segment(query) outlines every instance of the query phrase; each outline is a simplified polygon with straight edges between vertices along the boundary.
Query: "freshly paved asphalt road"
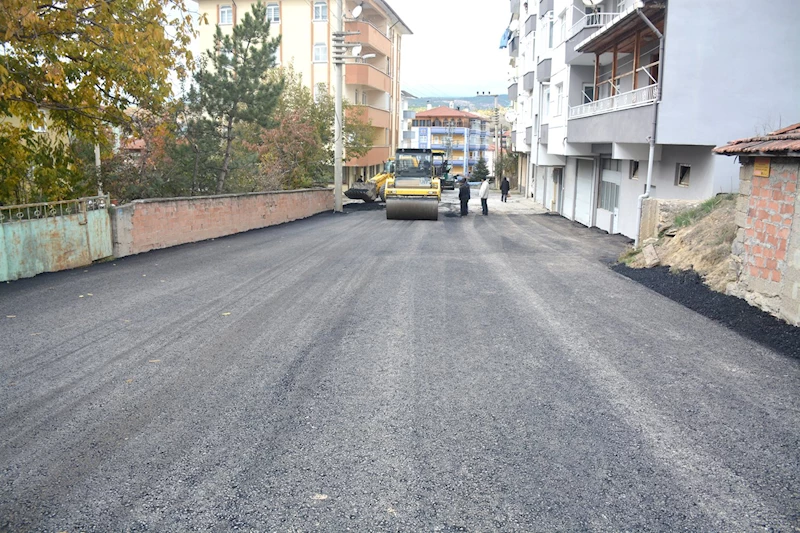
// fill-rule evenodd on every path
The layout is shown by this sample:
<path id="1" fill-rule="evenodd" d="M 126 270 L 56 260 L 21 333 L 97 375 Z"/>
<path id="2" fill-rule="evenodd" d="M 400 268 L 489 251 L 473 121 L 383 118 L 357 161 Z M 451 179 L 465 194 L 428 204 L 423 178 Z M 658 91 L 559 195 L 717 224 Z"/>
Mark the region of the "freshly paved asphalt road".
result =
<path id="1" fill-rule="evenodd" d="M 380 210 L 318 216 L 305 221 L 0 285 L 0 531 L 350 530 L 463 531 L 647 530 L 790 531 L 800 527 L 800 362 L 772 352 L 607 269 L 622 242 L 552 216 L 528 214 L 479 216 L 476 202 L 468 219 L 444 216 L 437 222 L 387 221 Z"/>

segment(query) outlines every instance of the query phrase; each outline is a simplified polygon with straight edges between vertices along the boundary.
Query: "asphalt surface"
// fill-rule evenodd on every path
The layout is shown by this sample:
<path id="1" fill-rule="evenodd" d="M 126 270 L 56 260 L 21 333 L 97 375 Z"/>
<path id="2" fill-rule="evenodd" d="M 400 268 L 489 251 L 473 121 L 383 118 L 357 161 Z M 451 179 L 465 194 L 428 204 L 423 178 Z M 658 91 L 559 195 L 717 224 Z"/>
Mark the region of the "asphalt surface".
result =
<path id="1" fill-rule="evenodd" d="M 791 531 L 800 528 L 800 361 L 771 350 L 607 268 L 624 242 L 549 215 L 501 213 L 494 199 L 485 218 L 474 200 L 468 218 L 459 218 L 450 192 L 439 221 L 387 221 L 380 207 L 318 216 L 304 221 L 0 285 L 0 531 L 371 531 L 756 530 Z"/>

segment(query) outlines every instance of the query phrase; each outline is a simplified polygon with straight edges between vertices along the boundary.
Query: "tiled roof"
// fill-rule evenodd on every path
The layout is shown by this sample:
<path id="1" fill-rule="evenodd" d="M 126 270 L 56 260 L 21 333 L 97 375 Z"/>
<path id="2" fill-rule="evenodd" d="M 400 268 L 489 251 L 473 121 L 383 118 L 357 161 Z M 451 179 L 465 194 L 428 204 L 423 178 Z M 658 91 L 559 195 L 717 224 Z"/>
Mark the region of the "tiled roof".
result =
<path id="1" fill-rule="evenodd" d="M 487 120 L 484 117 L 471 113 L 443 106 L 432 109 L 416 113 L 416 118 L 457 118 L 457 117 L 474 119 Z"/>
<path id="2" fill-rule="evenodd" d="M 714 152 L 719 154 L 728 155 L 752 155 L 761 154 L 780 155 L 792 152 L 796 155 L 800 154 L 800 122 L 776 131 L 763 136 L 759 136 L 732 141 L 726 145 L 715 148 Z"/>

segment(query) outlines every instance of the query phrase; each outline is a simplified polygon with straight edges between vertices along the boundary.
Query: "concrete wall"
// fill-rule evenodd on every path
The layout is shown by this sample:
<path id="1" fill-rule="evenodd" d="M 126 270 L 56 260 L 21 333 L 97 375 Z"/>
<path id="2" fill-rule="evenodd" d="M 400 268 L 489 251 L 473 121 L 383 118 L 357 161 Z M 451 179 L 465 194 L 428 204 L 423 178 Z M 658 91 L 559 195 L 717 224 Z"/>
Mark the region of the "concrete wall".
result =
<path id="1" fill-rule="evenodd" d="M 640 227 L 640 241 L 643 242 L 648 239 L 658 238 L 659 234 L 673 225 L 676 215 L 686 210 L 696 207 L 702 202 L 698 200 L 668 200 L 652 198 L 648 198 L 643 201 L 642 208 L 642 217 Z"/>
<path id="2" fill-rule="evenodd" d="M 53 272 L 88 265 L 94 261 L 111 255 L 111 225 L 108 212 L 105 208 L 71 214 L 32 220 L 22 220 L 0 224 L 0 281 L 6 281 L 29 277 L 45 272 Z"/>
<path id="3" fill-rule="evenodd" d="M 800 228 L 800 197 L 797 193 L 800 159 L 795 158 L 789 159 L 775 158 L 771 160 L 769 177 L 753 177 L 754 166 L 752 160 L 745 161 L 740 172 L 740 193 L 737 203 L 736 223 L 739 227 L 732 249 L 734 259 L 736 280 L 728 285 L 728 293 L 735 295 L 795 325 L 800 325 Z"/>
<path id="4" fill-rule="evenodd" d="M 571 143 L 646 143 L 652 133 L 653 111 L 652 105 L 638 107 L 611 112 L 569 120 L 569 128 L 567 134 L 567 140 Z M 662 139 L 659 137 L 659 145 Z"/>
<path id="5" fill-rule="evenodd" d="M 334 204 L 333 192 L 327 189 L 310 189 L 304 190 L 203 197 L 138 200 L 112 210 L 113 256 L 122 257 L 162 248 L 224 236 L 308 217 L 321 212 L 333 210 Z"/>
<path id="6" fill-rule="evenodd" d="M 658 142 L 665 144 L 688 144 L 721 145 L 731 140 L 774 130 L 792 123 L 800 110 L 797 97 L 800 84 L 800 63 L 793 54 L 800 49 L 800 3 L 796 0 L 774 0 L 754 2 L 750 0 L 670 0 L 667 7 L 665 52 L 663 62 L 662 102 L 659 108 Z"/>

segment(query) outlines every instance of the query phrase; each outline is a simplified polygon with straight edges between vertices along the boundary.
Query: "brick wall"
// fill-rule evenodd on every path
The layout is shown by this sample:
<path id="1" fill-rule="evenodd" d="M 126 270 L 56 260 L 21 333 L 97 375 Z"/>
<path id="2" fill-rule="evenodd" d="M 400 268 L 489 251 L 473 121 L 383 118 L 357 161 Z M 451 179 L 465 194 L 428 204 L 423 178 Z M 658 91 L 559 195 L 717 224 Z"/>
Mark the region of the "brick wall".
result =
<path id="1" fill-rule="evenodd" d="M 283 223 L 311 216 L 318 213 L 333 210 L 333 191 L 326 189 L 308 189 L 306 190 L 183 198 L 138 200 L 115 209 L 112 213 L 112 229 L 114 245 L 114 256 L 122 257 L 162 248 L 224 236 Z"/>
<path id="2" fill-rule="evenodd" d="M 769 177 L 753 176 L 754 165 L 752 160 L 744 160 L 740 173 L 740 193 L 737 203 L 736 221 L 739 226 L 732 250 L 737 281 L 729 285 L 728 292 L 746 299 L 751 303 L 796 325 L 800 325 L 800 228 L 800 217 L 800 198 L 797 193 L 800 159 L 784 158 L 771 158 Z"/>

